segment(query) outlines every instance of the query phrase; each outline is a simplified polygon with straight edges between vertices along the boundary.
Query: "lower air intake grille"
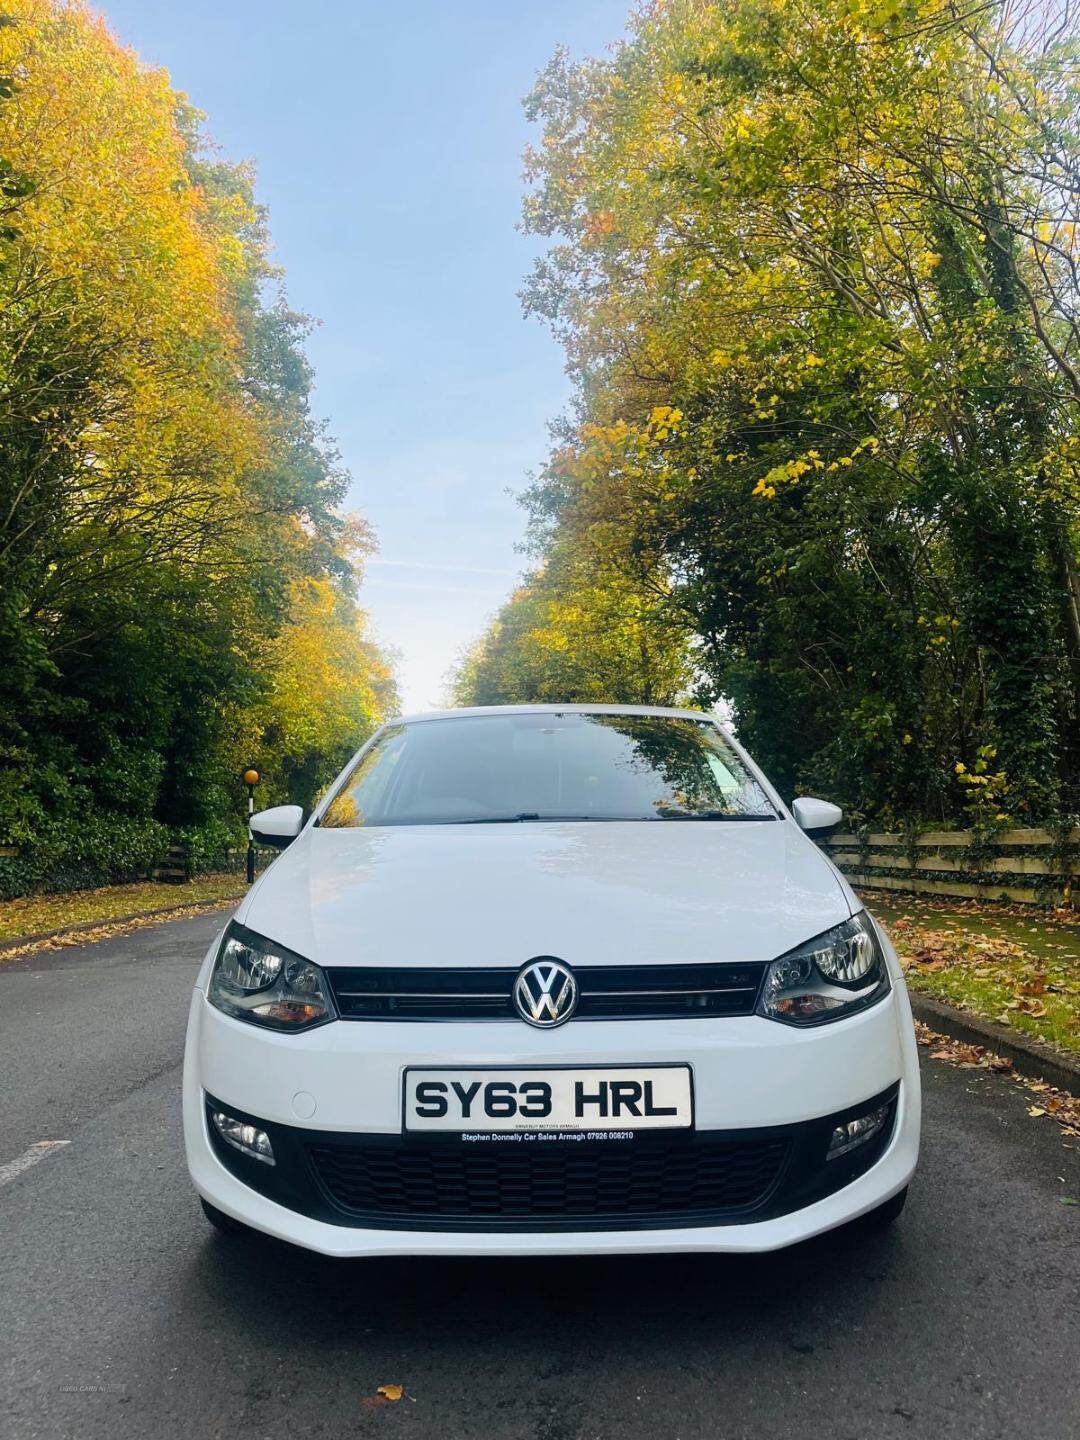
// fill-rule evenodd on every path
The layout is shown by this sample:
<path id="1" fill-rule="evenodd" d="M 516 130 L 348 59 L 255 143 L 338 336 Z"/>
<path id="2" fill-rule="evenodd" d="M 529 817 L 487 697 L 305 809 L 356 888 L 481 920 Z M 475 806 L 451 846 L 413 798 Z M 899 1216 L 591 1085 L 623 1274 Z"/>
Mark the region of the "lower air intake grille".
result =
<path id="1" fill-rule="evenodd" d="M 336 1203 L 361 1222 L 454 1228 L 507 1229 L 546 1221 L 546 1228 L 578 1228 L 715 1221 L 760 1205 L 779 1180 L 791 1142 L 785 1137 L 710 1140 L 704 1131 L 695 1136 L 641 1136 L 623 1141 L 521 1140 L 414 1142 L 385 1136 L 308 1146 L 309 1157 L 319 1180 Z"/>

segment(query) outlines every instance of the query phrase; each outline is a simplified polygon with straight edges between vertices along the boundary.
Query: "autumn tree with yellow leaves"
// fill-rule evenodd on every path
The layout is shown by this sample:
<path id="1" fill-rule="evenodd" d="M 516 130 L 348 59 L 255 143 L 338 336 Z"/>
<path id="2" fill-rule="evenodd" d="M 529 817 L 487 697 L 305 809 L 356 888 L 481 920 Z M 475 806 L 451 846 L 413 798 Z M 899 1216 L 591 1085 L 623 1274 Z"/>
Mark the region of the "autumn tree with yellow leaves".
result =
<path id="1" fill-rule="evenodd" d="M 203 139 L 200 119 L 163 73 L 147 69 L 80 0 L 3 0 L 0 23 L 0 842 L 20 852 L 0 861 L 0 890 L 12 893 L 33 884 L 96 880 L 139 870 L 179 831 L 208 853 L 223 838 L 236 807 L 235 771 L 252 760 L 269 775 L 265 796 L 309 800 L 393 701 L 392 678 L 354 598 L 369 535 L 338 510 L 348 482 L 332 445 L 309 411 L 311 376 L 302 349 L 307 321 L 289 310 L 268 257 L 266 218 L 253 198 L 251 173 L 216 159 Z"/>
<path id="2" fill-rule="evenodd" d="M 543 139 L 530 155 L 526 227 L 552 242 L 529 282 L 525 303 L 562 338 L 578 388 L 578 410 L 551 468 L 527 496 L 541 553 L 574 552 L 581 575 L 650 576 L 651 622 L 684 631 L 699 701 L 729 700 L 742 735 L 785 788 L 825 791 L 868 819 L 948 820 L 965 814 L 977 758 L 993 756 L 994 820 L 1048 818 L 1080 807 L 1080 584 L 1077 577 L 1080 487 L 1080 38 L 1071 4 L 1006 0 L 970 7 L 947 0 L 656 0 L 635 13 L 630 39 L 602 60 L 553 60 L 527 103 Z M 605 653 L 586 648 L 577 659 L 604 692 Z M 527 665 L 537 673 L 535 633 Z"/>

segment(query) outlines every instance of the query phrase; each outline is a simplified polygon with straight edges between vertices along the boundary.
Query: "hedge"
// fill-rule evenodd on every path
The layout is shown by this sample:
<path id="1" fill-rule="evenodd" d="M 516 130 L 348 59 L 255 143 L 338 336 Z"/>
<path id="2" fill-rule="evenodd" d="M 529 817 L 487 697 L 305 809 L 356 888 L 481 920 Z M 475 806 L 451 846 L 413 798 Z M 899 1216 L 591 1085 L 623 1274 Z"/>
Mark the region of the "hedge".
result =
<path id="1" fill-rule="evenodd" d="M 143 879 L 164 860 L 171 845 L 182 845 L 188 853 L 188 872 L 194 875 L 228 867 L 227 851 L 247 845 L 243 825 L 219 821 L 175 831 L 156 820 L 89 811 L 78 821 L 50 822 L 39 827 L 29 842 L 19 846 L 14 854 L 0 855 L 0 900 L 11 900 L 31 893 L 77 890 Z"/>

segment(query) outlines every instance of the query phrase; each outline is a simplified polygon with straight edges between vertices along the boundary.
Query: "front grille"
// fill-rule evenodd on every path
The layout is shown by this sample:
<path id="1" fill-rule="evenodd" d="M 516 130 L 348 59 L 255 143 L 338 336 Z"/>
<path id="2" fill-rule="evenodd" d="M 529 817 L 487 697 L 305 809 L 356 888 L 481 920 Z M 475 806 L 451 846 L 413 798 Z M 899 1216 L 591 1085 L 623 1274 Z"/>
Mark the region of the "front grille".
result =
<path id="1" fill-rule="evenodd" d="M 642 1019 L 747 1015 L 753 1012 L 765 965 L 761 963 L 704 965 L 586 966 L 573 968 L 580 992 L 574 1019 L 638 1018 Z M 519 970 L 508 968 L 336 967 L 327 971 L 342 1020 L 505 1020 L 518 1018 L 510 997 Z"/>
<path id="2" fill-rule="evenodd" d="M 542 1224 L 546 1229 L 714 1222 L 760 1205 L 779 1180 L 790 1145 L 789 1137 L 711 1139 L 705 1131 L 694 1136 L 640 1135 L 630 1140 L 591 1141 L 502 1139 L 483 1142 L 417 1142 L 383 1136 L 307 1146 L 316 1175 L 334 1201 L 359 1223 L 493 1229 Z"/>

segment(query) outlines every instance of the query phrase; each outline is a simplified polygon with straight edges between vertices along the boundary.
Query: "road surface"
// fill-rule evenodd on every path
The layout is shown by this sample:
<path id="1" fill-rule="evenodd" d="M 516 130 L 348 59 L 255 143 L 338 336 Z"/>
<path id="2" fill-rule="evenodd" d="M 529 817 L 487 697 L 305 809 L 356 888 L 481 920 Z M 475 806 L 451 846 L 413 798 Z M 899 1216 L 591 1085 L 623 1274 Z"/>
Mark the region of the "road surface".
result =
<path id="1" fill-rule="evenodd" d="M 409 1436 L 421 1440 L 786 1440 L 874 1440 L 881 1438 L 1067 1440 L 1080 1434 L 1080 1205 L 1080 1151 L 1051 1121 L 1028 1118 L 1029 1094 L 993 1075 L 924 1061 L 926 1101 L 924 1157 L 903 1219 L 886 1235 L 838 1234 L 774 1256 L 527 1261 L 327 1261 L 270 1241 L 222 1239 L 206 1225 L 185 1177 L 180 1136 L 180 1071 L 186 1006 L 199 959 L 223 918 L 213 913 L 109 941 L 0 964 L 0 1236 L 0 1434 L 7 1440 L 36 1438 Z M 381 1384 L 406 1386 L 398 1403 L 375 1400 Z"/>

